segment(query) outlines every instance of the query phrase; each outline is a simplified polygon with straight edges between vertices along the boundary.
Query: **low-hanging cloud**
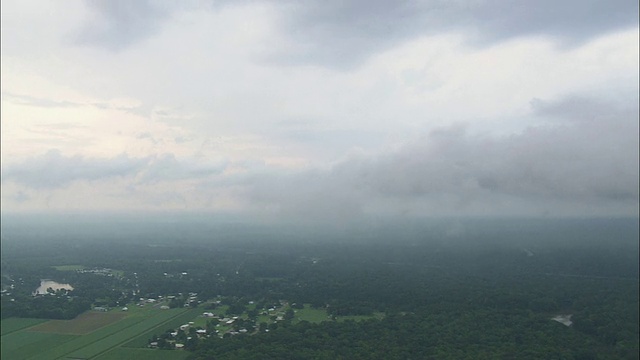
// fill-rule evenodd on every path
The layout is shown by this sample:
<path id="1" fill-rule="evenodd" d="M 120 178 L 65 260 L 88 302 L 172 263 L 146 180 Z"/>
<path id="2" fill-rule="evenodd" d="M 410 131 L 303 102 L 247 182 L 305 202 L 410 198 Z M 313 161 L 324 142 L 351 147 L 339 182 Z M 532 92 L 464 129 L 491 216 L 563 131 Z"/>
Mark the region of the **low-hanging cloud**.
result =
<path id="1" fill-rule="evenodd" d="M 125 154 L 112 158 L 103 159 L 95 158 L 87 158 L 80 156 L 66 156 L 56 149 L 49 151 L 42 155 L 33 157 L 22 162 L 8 165 L 2 169 L 2 181 L 13 181 L 34 188 L 52 188 L 61 187 L 78 180 L 98 180 L 131 175 L 140 171 L 146 164 L 148 160 L 131 158 Z"/>
<path id="2" fill-rule="evenodd" d="M 163 154 L 138 158 L 133 158 L 125 154 L 110 158 L 88 158 L 81 156 L 66 156 L 57 150 L 51 150 L 42 155 L 33 157 L 20 162 L 2 167 L 2 182 L 11 181 L 35 189 L 51 189 L 64 187 L 75 181 L 97 181 L 128 177 L 132 183 L 137 185 L 188 179 L 201 179 L 220 174 L 227 166 L 227 162 L 199 162 L 194 159 L 178 159 L 172 154 Z"/>
<path id="3" fill-rule="evenodd" d="M 435 130 L 394 152 L 377 156 L 356 156 L 344 161 L 325 171 L 316 170 L 287 176 L 274 175 L 254 179 L 249 197 L 255 202 L 267 204 L 289 216 L 305 214 L 332 219 L 359 214 L 374 207 L 389 212 L 402 212 L 405 205 L 411 202 L 414 207 L 428 210 L 430 214 L 458 212 L 462 214 L 479 213 L 505 214 L 500 202 L 510 202 L 518 208 L 507 210 L 527 214 L 538 211 L 537 204 L 546 204 L 544 211 L 553 213 L 555 205 L 574 215 L 603 212 L 616 207 L 629 215 L 637 213 L 638 197 L 638 107 L 623 108 L 585 98 L 572 97 L 556 101 L 537 101 L 533 103 L 541 125 L 532 126 L 518 134 L 507 136 L 482 136 L 469 133 L 465 126 L 459 125 Z M 605 116 L 587 119 L 581 107 L 587 104 L 594 112 Z"/>
<path id="4" fill-rule="evenodd" d="M 170 181 L 186 179 L 200 179 L 215 175 L 220 175 L 229 164 L 225 161 L 216 162 L 212 163 L 208 162 L 198 162 L 194 160 L 179 160 L 172 154 L 164 154 L 150 159 L 145 169 L 141 172 L 141 176 L 138 183 L 151 183 L 161 181 Z"/>

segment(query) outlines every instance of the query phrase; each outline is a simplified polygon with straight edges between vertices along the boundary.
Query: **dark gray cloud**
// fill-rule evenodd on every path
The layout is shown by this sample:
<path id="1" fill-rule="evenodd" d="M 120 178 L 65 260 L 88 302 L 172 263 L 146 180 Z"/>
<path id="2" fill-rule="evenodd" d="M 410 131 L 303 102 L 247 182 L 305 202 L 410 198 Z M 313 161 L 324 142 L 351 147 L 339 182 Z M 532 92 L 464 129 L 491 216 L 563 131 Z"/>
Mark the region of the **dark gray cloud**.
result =
<path id="1" fill-rule="evenodd" d="M 373 54 L 415 37 L 459 30 L 468 32 L 476 45 L 490 44 L 517 36 L 548 35 L 565 44 L 576 44 L 605 33 L 638 25 L 638 2 L 634 0 L 568 0 L 564 1 L 490 0 L 473 1 L 421 0 L 390 1 L 384 0 L 337 0 L 279 1 L 263 0 L 279 8 L 282 35 L 291 40 L 291 46 L 284 52 L 277 50 L 270 56 L 275 62 L 296 64 L 305 63 L 322 65 L 337 68 L 347 68 L 356 66 Z M 94 0 L 86 2 L 97 16 L 82 29 L 79 38 L 80 43 L 102 46 L 112 50 L 120 50 L 156 34 L 173 12 L 185 9 L 217 10 L 222 7 L 248 3 L 244 1 L 237 2 L 221 1 L 206 3 L 184 2 L 179 5 L 155 1 Z"/>
<path id="2" fill-rule="evenodd" d="M 79 180 L 96 180 L 107 179 L 135 174 L 143 168 L 148 160 L 131 158 L 126 155 L 122 155 L 108 159 L 94 159 L 77 156 L 68 157 L 63 155 L 57 150 L 51 150 L 44 154 L 33 157 L 23 162 L 3 167 L 2 176 L 2 181 L 13 181 L 34 188 L 53 188 L 65 186 L 72 182 Z"/>
<path id="3" fill-rule="evenodd" d="M 165 21 L 170 18 L 171 10 L 163 1 L 141 0 L 132 1 L 124 0 L 86 0 L 85 3 L 94 16 L 86 21 L 85 25 L 79 30 L 75 37 L 78 44 L 87 45 L 96 45 L 114 51 L 122 50 L 157 33 L 161 28 Z"/>
<path id="4" fill-rule="evenodd" d="M 476 45 L 489 44 L 518 36 L 537 35 L 551 36 L 566 44 L 579 43 L 604 33 L 637 25 L 638 2 L 631 0 L 597 1 L 558 1 L 546 0 L 533 2 L 524 0 L 462 1 L 413 1 L 360 0 L 348 1 L 331 0 L 327 1 L 307 1 L 293 6 L 287 24 L 287 33 L 301 46 L 293 48 L 291 53 L 282 55 L 283 61 L 297 61 L 341 67 L 357 65 L 373 53 L 383 50 L 403 41 L 422 35 L 429 35 L 456 30 L 462 30 L 474 34 L 471 41 Z"/>
<path id="5" fill-rule="evenodd" d="M 33 157 L 19 163 L 3 166 L 2 171 L 2 182 L 10 181 L 33 188 L 41 188 L 48 189 L 64 187 L 75 181 L 95 181 L 106 180 L 121 177 L 136 177 L 136 184 L 144 184 L 185 179 L 199 179 L 219 174 L 227 167 L 226 162 L 214 163 L 204 162 L 200 163 L 194 160 L 177 160 L 173 154 L 165 154 L 153 157 L 137 158 L 132 158 L 125 154 L 110 158 L 87 158 L 80 156 L 65 156 L 57 150 L 51 150 L 44 154 Z"/>
<path id="6" fill-rule="evenodd" d="M 250 197 L 255 202 L 269 204 L 287 214 L 319 213 L 329 217 L 343 218 L 346 213 L 355 214 L 367 208 L 388 206 L 388 210 L 397 212 L 409 207 L 466 214 L 475 212 L 504 213 L 505 209 L 526 214 L 542 209 L 547 213 L 569 212 L 575 214 L 607 213 L 612 208 L 630 210 L 638 207 L 638 103 L 628 108 L 577 96 L 555 101 L 536 100 L 534 104 L 540 124 L 531 127 L 519 134 L 501 137 L 472 135 L 461 125 L 436 130 L 394 152 L 376 157 L 358 157 L 341 162 L 329 170 L 255 180 Z"/>
<path id="7" fill-rule="evenodd" d="M 209 176 L 221 174 L 228 165 L 227 162 L 212 163 L 206 162 L 200 163 L 194 160 L 187 161 L 185 160 L 179 160 L 172 154 L 163 154 L 163 155 L 155 157 L 149 162 L 147 167 L 142 172 L 140 182 L 145 183 L 151 183 L 161 181 L 166 181 L 186 179 L 197 179 L 209 177 Z"/>

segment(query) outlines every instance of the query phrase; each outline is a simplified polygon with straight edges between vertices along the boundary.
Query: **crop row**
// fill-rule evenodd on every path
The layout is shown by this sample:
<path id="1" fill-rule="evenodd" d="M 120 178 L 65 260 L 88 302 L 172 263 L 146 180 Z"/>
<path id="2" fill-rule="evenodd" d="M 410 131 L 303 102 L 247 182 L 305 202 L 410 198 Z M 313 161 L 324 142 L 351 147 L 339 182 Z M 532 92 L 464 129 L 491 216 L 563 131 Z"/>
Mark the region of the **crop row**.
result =
<path id="1" fill-rule="evenodd" d="M 109 336 L 130 327 L 143 320 L 143 318 L 133 317 L 126 318 L 114 324 L 95 331 L 89 334 L 80 336 L 70 341 L 49 349 L 45 352 L 40 353 L 31 359 L 34 360 L 44 360 L 55 359 L 92 344 L 96 343 Z"/>
<path id="2" fill-rule="evenodd" d="M 173 319 L 150 330 L 140 335 L 123 345 L 125 347 L 136 348 L 140 348 L 148 346 L 148 340 L 154 335 L 159 335 L 163 333 L 169 329 L 174 329 L 194 319 L 201 313 L 201 309 L 192 309 L 178 316 Z"/>
<path id="3" fill-rule="evenodd" d="M 76 358 L 91 358 L 100 354 L 139 335 L 168 321 L 178 316 L 185 311 L 181 309 L 172 311 L 170 310 L 163 311 L 152 317 L 147 318 L 142 321 L 115 333 L 99 341 L 79 349 L 69 355 L 69 357 Z"/>

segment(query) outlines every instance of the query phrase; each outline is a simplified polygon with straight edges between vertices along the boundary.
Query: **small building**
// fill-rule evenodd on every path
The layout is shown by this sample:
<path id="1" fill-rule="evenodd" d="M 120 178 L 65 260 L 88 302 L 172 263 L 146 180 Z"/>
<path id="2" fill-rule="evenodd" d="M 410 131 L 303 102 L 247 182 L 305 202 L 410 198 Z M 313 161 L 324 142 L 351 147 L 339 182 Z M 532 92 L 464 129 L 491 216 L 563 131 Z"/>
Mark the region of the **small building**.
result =
<path id="1" fill-rule="evenodd" d="M 128 306 L 127 308 L 126 306 L 121 309 L 123 311 L 128 311 Z"/>

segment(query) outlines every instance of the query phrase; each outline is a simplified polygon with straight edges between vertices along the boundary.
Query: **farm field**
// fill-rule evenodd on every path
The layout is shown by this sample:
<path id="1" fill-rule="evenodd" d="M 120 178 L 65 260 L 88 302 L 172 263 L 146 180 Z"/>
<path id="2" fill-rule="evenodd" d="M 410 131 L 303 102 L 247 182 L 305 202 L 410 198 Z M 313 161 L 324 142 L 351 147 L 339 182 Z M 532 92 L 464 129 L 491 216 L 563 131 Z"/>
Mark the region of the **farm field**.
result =
<path id="1" fill-rule="evenodd" d="M 6 334 L 23 329 L 45 322 L 50 321 L 45 319 L 20 318 L 9 318 L 1 321 L 1 330 L 0 334 L 4 336 Z"/>
<path id="2" fill-rule="evenodd" d="M 312 308 L 309 304 L 305 304 L 304 309 L 300 309 L 296 310 L 294 318 L 295 321 L 307 321 L 311 323 L 319 323 L 323 321 L 328 321 L 328 314 L 326 310 L 322 309 L 316 309 Z"/>
<path id="3" fill-rule="evenodd" d="M 2 359 L 62 359 L 69 358 L 92 359 L 97 358 L 112 359 L 182 359 L 186 354 L 179 351 L 159 352 L 142 348 L 148 339 L 147 335 L 151 336 L 156 331 L 184 323 L 196 317 L 200 310 L 196 309 L 177 309 L 163 310 L 149 307 L 135 310 L 130 313 L 114 312 L 103 313 L 87 312 L 75 319 L 66 321 L 56 320 L 47 321 L 38 319 L 8 319 L 2 320 L 3 333 L 2 338 Z M 120 348 L 125 344 L 140 346 L 140 348 Z M 65 329 L 67 323 L 69 328 Z"/>
<path id="4" fill-rule="evenodd" d="M 178 328 L 179 326 L 194 320 L 202 313 L 201 309 L 191 309 L 173 318 L 169 321 L 163 323 L 139 335 L 123 345 L 123 347 L 136 348 L 143 348 L 147 346 L 149 340 L 154 334 L 158 335 L 164 332 L 168 329 Z"/>
<path id="5" fill-rule="evenodd" d="M 52 267 L 59 271 L 76 271 L 85 269 L 86 268 L 82 265 L 58 265 Z"/>
<path id="6" fill-rule="evenodd" d="M 37 325 L 29 329 L 30 331 L 49 332 L 61 334 L 65 334 L 80 335 L 87 334 L 98 329 L 127 317 L 127 313 L 122 313 L 110 312 L 106 313 L 96 312 L 86 312 L 71 320 L 51 320 Z"/>
<path id="7" fill-rule="evenodd" d="M 187 351 L 174 350 L 172 351 L 134 348 L 117 347 L 95 358 L 95 360 L 121 360 L 125 359 L 146 360 L 181 360 L 186 358 L 189 354 Z"/>

